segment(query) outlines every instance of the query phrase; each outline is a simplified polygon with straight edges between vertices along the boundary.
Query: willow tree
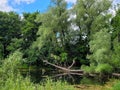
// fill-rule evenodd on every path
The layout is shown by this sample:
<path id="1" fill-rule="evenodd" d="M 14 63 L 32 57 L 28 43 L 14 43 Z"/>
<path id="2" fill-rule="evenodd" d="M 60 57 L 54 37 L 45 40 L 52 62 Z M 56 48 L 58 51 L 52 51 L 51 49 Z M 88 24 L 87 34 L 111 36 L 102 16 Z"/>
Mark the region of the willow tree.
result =
<path id="1" fill-rule="evenodd" d="M 42 22 L 42 24 L 39 29 L 37 33 L 38 37 L 39 36 L 36 41 L 37 42 L 34 42 L 32 46 L 37 48 L 41 51 L 41 55 L 43 55 L 40 57 L 45 57 L 49 58 L 51 57 L 58 60 L 58 59 L 62 57 L 63 58 L 61 59 L 66 60 L 67 56 L 67 52 L 65 52 L 65 46 L 66 44 L 69 40 L 69 28 L 68 30 L 69 24 L 69 20 L 68 22 L 69 15 L 67 9 L 67 3 L 63 0 L 52 0 L 52 3 L 47 12 L 43 14 L 39 15 L 38 16 L 36 20 L 38 22 Z M 61 57 L 59 57 L 60 55 Z M 57 57 L 59 58 L 56 58 Z"/>
<path id="2" fill-rule="evenodd" d="M 112 65 L 111 64 L 111 34 L 107 31 L 109 30 L 105 28 L 103 29 L 98 32 L 97 32 L 93 35 L 93 39 L 89 42 L 90 48 L 90 52 L 93 54 L 88 55 L 88 59 L 90 59 L 90 66 L 85 68 L 84 67 L 82 68 L 86 70 L 84 71 L 95 73 L 95 72 L 103 74 L 106 73 L 111 73 L 113 69 Z"/>
<path id="3" fill-rule="evenodd" d="M 76 18 L 75 20 L 76 24 L 79 28 L 79 33 L 81 33 L 86 40 L 87 42 L 88 54 L 88 58 L 90 62 L 90 66 L 89 66 L 86 68 L 89 73 L 91 71 L 96 72 L 100 72 L 98 73 L 104 72 L 108 72 L 105 70 L 109 68 L 111 69 L 107 71 L 110 72 L 111 72 L 112 68 L 112 66 L 108 64 L 111 62 L 109 61 L 110 51 L 110 43 L 111 43 L 110 39 L 111 37 L 109 32 L 111 31 L 110 21 L 111 15 L 110 13 L 109 15 L 109 10 L 112 2 L 109 0 L 77 0 L 77 2 L 74 8 L 74 14 L 76 14 Z"/>

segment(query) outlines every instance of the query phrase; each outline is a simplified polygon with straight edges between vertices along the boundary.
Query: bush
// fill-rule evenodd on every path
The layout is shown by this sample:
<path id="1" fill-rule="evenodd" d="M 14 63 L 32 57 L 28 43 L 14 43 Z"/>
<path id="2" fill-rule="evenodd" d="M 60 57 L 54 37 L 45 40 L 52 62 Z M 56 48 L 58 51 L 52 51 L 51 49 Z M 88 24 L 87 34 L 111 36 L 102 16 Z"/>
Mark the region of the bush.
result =
<path id="1" fill-rule="evenodd" d="M 4 60 L 3 61 L 3 62 L 0 68 L 0 85 L 5 83 L 9 78 L 13 78 L 14 77 L 15 78 L 19 72 L 17 67 L 20 65 L 20 60 L 22 60 L 22 53 L 21 53 L 18 51 L 15 52 L 9 56 L 9 57 Z"/>

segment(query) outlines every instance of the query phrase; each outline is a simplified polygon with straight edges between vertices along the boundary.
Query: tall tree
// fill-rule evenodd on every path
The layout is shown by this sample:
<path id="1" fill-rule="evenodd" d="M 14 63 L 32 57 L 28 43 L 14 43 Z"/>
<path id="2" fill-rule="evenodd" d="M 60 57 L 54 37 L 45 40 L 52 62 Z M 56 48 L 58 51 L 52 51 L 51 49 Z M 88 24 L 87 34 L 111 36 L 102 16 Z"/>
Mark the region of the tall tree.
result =
<path id="1" fill-rule="evenodd" d="M 65 1 L 63 0 L 52 0 L 52 4 L 50 8 L 49 7 L 48 12 L 42 15 L 39 15 L 37 19 L 38 23 L 40 21 L 42 22 L 42 26 L 39 29 L 38 33 L 36 33 L 40 36 L 38 37 L 36 42 L 34 42 L 33 46 L 37 47 L 42 51 L 44 51 L 44 57 L 51 57 L 51 54 L 55 55 L 59 55 L 62 54 L 61 57 L 64 54 L 66 57 L 67 53 L 65 50 L 65 46 L 67 42 L 69 42 L 68 34 L 69 32 L 68 26 L 69 28 L 69 20 L 68 22 L 69 15 L 67 9 L 67 5 Z M 62 53 L 63 51 L 63 54 Z"/>
<path id="2" fill-rule="evenodd" d="M 115 70 L 119 71 L 120 65 L 120 7 L 118 7 L 118 10 L 116 12 L 115 18 L 114 16 L 111 22 L 111 23 L 113 27 L 112 38 L 112 44 L 113 42 L 112 46 L 113 44 L 113 49 L 112 60 L 112 64 L 115 68 Z"/>
<path id="3" fill-rule="evenodd" d="M 22 30 L 21 28 L 22 34 L 22 44 L 21 49 L 24 54 L 23 55 L 24 58 L 26 58 L 26 62 L 29 63 L 35 63 L 38 59 L 39 55 L 38 57 L 39 53 L 37 49 L 35 49 L 31 48 L 32 43 L 35 41 L 36 41 L 37 37 L 38 37 L 36 33 L 37 33 L 39 26 L 43 23 L 39 22 L 36 22 L 36 20 L 37 16 L 41 13 L 37 12 L 33 12 L 35 13 L 23 13 L 22 26 Z"/>
<path id="4" fill-rule="evenodd" d="M 2 55 L 3 58 L 7 56 L 9 54 L 9 50 L 7 50 L 7 46 L 8 47 L 10 43 L 13 38 L 20 38 L 21 36 L 21 28 L 20 30 L 21 26 L 21 19 L 18 14 L 17 14 L 13 12 L 7 12 L 9 13 L 5 12 L 0 12 L 0 45 L 2 54 L 0 56 Z"/>
<path id="5" fill-rule="evenodd" d="M 76 14 L 76 18 L 75 20 L 76 24 L 79 28 L 79 32 L 86 40 L 86 44 L 88 51 L 87 49 L 88 58 L 90 62 L 90 66 L 84 67 L 84 66 L 81 68 L 85 68 L 87 72 L 91 72 L 106 73 L 106 72 L 108 73 L 112 71 L 112 65 L 110 64 L 111 60 L 110 62 L 111 47 L 110 42 L 111 44 L 111 38 L 110 33 L 111 29 L 110 22 L 111 14 L 108 13 L 109 8 L 110 10 L 111 4 L 112 2 L 109 0 L 77 0 L 77 4 L 75 5 L 73 13 L 74 12 Z"/>
<path id="6" fill-rule="evenodd" d="M 91 53 L 90 50 L 89 42 L 93 39 L 94 39 L 93 36 L 96 32 L 98 32 L 104 28 L 110 28 L 110 21 L 109 21 L 111 17 L 110 13 L 109 15 L 108 12 L 109 8 L 111 7 L 111 3 L 113 3 L 109 0 L 77 0 L 77 2 L 75 6 L 73 8 L 73 12 L 72 10 L 73 14 L 77 17 L 74 20 L 74 21 L 78 27 L 78 36 L 80 40 L 82 38 L 85 42 L 85 48 L 88 49 L 83 51 L 87 53 L 84 53 L 85 55 L 86 56 Z"/>

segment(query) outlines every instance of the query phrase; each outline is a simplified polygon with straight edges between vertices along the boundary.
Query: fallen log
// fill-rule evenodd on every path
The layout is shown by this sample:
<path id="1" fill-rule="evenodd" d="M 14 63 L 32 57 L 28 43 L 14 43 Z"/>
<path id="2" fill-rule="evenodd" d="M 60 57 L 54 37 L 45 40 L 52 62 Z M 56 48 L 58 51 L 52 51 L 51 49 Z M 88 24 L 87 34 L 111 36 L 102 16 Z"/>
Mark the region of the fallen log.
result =
<path id="1" fill-rule="evenodd" d="M 75 70 L 69 69 L 73 66 L 73 62 L 71 66 L 67 68 L 56 65 L 51 63 L 46 60 L 43 60 L 43 62 L 44 62 L 59 69 L 63 70 L 63 72 L 72 73 L 70 72 L 76 73 L 74 72 L 79 73 L 83 73 L 83 70 Z"/>
<path id="2" fill-rule="evenodd" d="M 70 74 L 73 75 L 77 75 L 81 76 L 85 75 L 83 70 L 79 70 L 69 69 L 73 67 L 71 66 L 73 66 L 75 62 L 73 60 L 73 63 L 67 68 L 56 65 L 51 63 L 46 60 L 44 60 L 42 61 L 50 65 L 62 70 L 64 73 L 65 74 L 59 74 L 62 75 Z M 93 73 L 95 74 L 88 73 L 88 76 L 90 76 L 94 77 L 98 75 L 98 73 Z M 119 77 L 120 77 L 120 73 L 112 73 L 112 76 Z M 58 76 L 59 76 L 59 75 L 58 74 Z"/>
<path id="3" fill-rule="evenodd" d="M 120 77 L 120 73 L 112 73 L 112 76 L 115 76 Z"/>

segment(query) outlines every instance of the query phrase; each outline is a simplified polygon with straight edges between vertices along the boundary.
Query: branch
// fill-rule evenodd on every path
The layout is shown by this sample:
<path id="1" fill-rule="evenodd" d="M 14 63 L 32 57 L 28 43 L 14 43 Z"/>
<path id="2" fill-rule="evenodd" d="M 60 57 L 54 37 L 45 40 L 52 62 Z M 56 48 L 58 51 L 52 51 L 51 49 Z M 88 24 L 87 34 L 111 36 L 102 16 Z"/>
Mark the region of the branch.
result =
<path id="1" fill-rule="evenodd" d="M 73 60 L 72 64 L 67 68 L 69 69 L 75 64 L 75 60 Z"/>
<path id="2" fill-rule="evenodd" d="M 50 65 L 60 69 L 66 71 L 68 71 L 68 69 L 57 65 L 51 63 L 46 60 L 44 60 L 42 61 Z"/>

